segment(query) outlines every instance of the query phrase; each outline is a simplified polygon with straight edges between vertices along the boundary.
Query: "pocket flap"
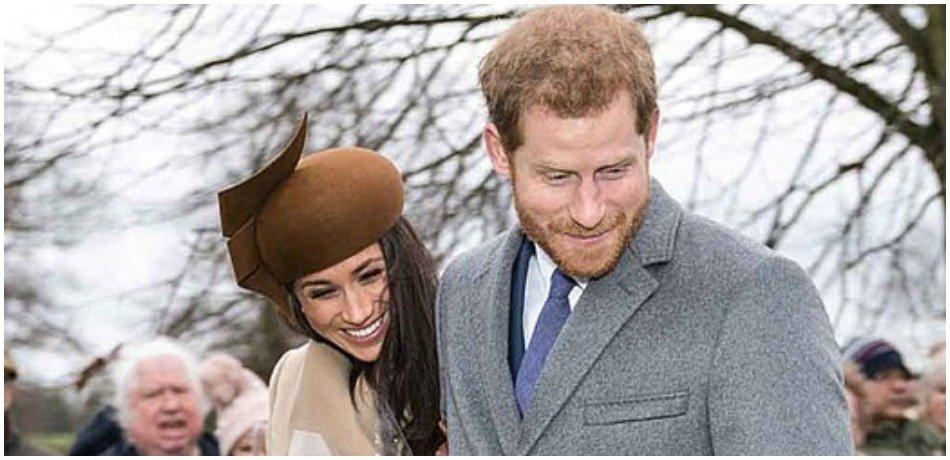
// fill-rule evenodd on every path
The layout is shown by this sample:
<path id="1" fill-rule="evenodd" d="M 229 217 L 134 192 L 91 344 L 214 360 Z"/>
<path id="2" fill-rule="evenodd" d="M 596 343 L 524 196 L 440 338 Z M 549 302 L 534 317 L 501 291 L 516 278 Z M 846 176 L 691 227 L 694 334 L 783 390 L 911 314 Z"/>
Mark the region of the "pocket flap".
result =
<path id="1" fill-rule="evenodd" d="M 647 420 L 672 417 L 684 414 L 688 406 L 688 392 L 679 392 L 670 394 L 639 395 L 617 400 L 588 401 L 584 407 L 585 424 L 608 424 L 628 421 Z"/>

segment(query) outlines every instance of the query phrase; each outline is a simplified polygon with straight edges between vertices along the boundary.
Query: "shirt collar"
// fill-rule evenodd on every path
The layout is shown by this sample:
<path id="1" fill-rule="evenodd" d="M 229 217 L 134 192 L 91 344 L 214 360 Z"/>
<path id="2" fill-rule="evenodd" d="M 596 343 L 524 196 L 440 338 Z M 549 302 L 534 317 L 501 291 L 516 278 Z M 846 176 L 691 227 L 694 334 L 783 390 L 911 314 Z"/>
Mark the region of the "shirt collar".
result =
<path id="1" fill-rule="evenodd" d="M 550 280 L 553 273 L 557 266 L 553 260 L 539 244 L 533 243 L 535 247 L 535 252 L 539 268 L 545 280 Z M 571 276 L 582 292 L 586 287 L 589 281 L 588 278 L 577 277 Z"/>

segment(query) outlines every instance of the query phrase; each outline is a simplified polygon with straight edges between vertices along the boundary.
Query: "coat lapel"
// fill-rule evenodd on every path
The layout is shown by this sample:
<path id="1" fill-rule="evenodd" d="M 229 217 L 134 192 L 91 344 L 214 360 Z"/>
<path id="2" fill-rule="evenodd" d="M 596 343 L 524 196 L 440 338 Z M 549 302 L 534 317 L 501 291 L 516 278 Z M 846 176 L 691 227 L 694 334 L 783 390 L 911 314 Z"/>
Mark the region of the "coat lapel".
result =
<path id="1" fill-rule="evenodd" d="M 472 327 L 480 328 L 479 336 L 484 338 L 485 349 L 480 352 L 475 351 L 480 357 L 480 371 L 483 381 L 499 441 L 505 454 L 512 455 L 517 448 L 519 418 L 508 364 L 508 323 L 512 266 L 521 242 L 522 234 L 517 226 L 506 234 L 502 244 L 493 250 L 489 267 L 476 280 L 476 285 L 485 286 L 481 291 L 481 297 L 475 305 L 479 313 Z"/>
<path id="2" fill-rule="evenodd" d="M 616 267 L 601 278 L 590 281 L 555 343 L 537 384 L 531 404 L 523 419 L 517 453 L 521 455 L 528 454 L 550 422 L 583 380 L 604 349 L 634 313 L 658 289 L 659 283 L 643 266 L 670 260 L 682 211 L 654 180 L 651 184 L 651 197 L 647 213 L 636 238 L 621 255 Z"/>

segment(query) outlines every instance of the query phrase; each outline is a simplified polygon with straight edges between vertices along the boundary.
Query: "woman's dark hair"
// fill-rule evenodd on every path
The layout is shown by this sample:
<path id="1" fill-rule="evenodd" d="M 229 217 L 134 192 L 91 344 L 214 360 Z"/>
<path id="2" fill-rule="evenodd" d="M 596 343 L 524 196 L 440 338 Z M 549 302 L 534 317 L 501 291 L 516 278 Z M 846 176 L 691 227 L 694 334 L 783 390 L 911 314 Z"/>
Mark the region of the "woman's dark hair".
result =
<path id="1" fill-rule="evenodd" d="M 349 381 L 351 399 L 355 397 L 355 385 L 361 375 L 377 396 L 378 403 L 387 403 L 414 455 L 432 455 L 446 439 L 439 425 L 441 416 L 439 404 L 440 398 L 434 319 L 434 309 L 437 284 L 435 265 L 428 252 L 406 219 L 401 216 L 391 229 L 378 240 L 387 267 L 390 323 L 378 360 L 368 363 L 357 360 L 315 332 L 303 313 L 299 299 L 290 290 L 294 313 L 301 328 L 313 339 L 330 345 L 348 357 L 352 365 Z"/>

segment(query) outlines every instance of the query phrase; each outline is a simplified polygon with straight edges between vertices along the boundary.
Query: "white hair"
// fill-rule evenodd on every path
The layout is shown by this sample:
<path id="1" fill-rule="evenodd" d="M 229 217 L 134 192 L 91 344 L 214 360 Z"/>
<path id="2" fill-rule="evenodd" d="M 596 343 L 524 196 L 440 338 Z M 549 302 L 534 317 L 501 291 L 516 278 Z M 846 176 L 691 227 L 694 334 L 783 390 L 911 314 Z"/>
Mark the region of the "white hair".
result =
<path id="1" fill-rule="evenodd" d="M 919 388 L 923 402 L 928 403 L 932 393 L 937 387 L 946 374 L 946 368 L 945 349 L 938 343 L 930 353 L 929 360 L 926 368 L 922 374 L 920 380 Z"/>
<path id="2" fill-rule="evenodd" d="M 114 404 L 117 410 L 118 422 L 123 429 L 128 429 L 132 420 L 128 405 L 130 393 L 138 384 L 138 368 L 142 362 L 163 357 L 172 357 L 181 362 L 188 380 L 197 398 L 202 419 L 207 415 L 210 405 L 201 386 L 198 362 L 195 356 L 176 341 L 168 337 L 160 336 L 152 340 L 128 346 L 122 350 L 119 360 L 113 364 L 112 375 L 115 387 Z"/>

